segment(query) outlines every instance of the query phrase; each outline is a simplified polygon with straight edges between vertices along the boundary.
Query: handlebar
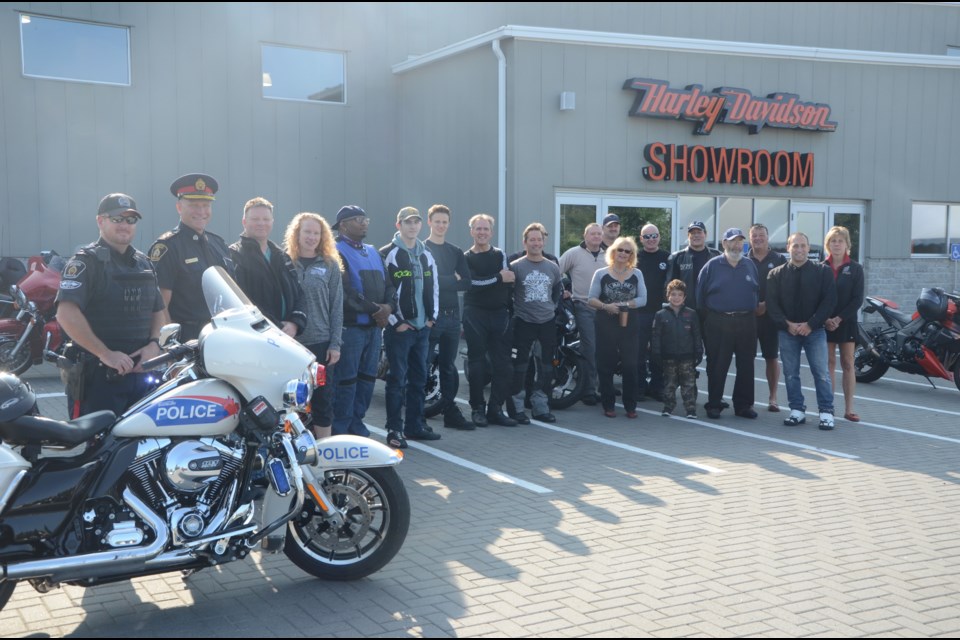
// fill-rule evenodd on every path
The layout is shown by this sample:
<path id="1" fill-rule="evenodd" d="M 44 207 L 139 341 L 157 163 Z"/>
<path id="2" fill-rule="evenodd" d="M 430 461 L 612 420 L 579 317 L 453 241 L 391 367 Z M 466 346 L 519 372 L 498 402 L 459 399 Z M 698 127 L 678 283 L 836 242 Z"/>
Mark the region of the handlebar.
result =
<path id="1" fill-rule="evenodd" d="M 173 348 L 161 355 L 151 359 L 142 362 L 140 366 L 143 371 L 150 371 L 161 367 L 198 351 L 198 340 L 194 339 Z"/>

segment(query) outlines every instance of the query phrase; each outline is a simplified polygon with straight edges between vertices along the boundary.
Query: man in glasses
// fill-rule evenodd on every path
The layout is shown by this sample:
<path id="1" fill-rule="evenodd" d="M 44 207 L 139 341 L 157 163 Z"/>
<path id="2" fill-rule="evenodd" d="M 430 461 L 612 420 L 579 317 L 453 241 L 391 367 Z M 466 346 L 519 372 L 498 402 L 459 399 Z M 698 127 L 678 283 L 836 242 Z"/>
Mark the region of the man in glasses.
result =
<path id="1" fill-rule="evenodd" d="M 701 221 L 693 221 L 687 226 L 688 247 L 679 250 L 670 256 L 665 281 L 669 282 L 675 279 L 680 279 L 685 283 L 687 292 L 686 305 L 691 308 L 698 310 L 697 285 L 699 274 L 709 260 L 720 255 L 720 251 L 707 246 L 706 224 Z M 702 326 L 704 322 L 704 317 L 700 316 Z"/>
<path id="2" fill-rule="evenodd" d="M 141 215 L 134 200 L 126 194 L 114 193 L 101 199 L 96 219 L 100 234 L 99 240 L 80 249 L 65 266 L 57 298 L 58 307 L 57 320 L 73 341 L 66 354 L 72 363 L 67 372 L 68 409 L 72 418 L 101 410 L 111 410 L 118 415 L 140 398 L 148 390 L 145 375 L 140 373 L 139 362 L 160 354 L 158 336 L 165 319 L 164 305 L 152 264 L 146 255 L 131 246 Z"/>
<path id="3" fill-rule="evenodd" d="M 383 329 L 394 311 L 395 290 L 380 254 L 373 246 L 363 242 L 367 235 L 370 219 L 360 206 L 348 205 L 339 209 L 333 229 L 339 233 L 336 244 L 343 266 L 344 304 L 341 357 L 333 371 L 334 396 L 333 405 L 334 417 L 332 431 L 334 435 L 352 434 L 369 437 L 369 431 L 363 421 L 372 398 L 380 354 Z M 398 440 L 390 445 L 399 448 L 406 443 Z"/>
<path id="4" fill-rule="evenodd" d="M 170 192 L 177 198 L 176 207 L 181 222 L 174 229 L 160 236 L 150 249 L 149 256 L 155 266 L 161 293 L 171 321 L 181 324 L 180 340 L 185 341 L 197 338 L 201 330 L 210 320 L 210 315 L 202 293 L 202 274 L 209 266 L 220 266 L 226 269 L 231 277 L 235 277 L 234 264 L 223 237 L 206 230 L 212 216 L 212 206 L 218 187 L 217 181 L 209 175 L 195 173 L 182 176 L 171 183 Z"/>
<path id="5" fill-rule="evenodd" d="M 669 255 L 667 251 L 660 249 L 660 235 L 658 227 L 653 224 L 647 224 L 641 230 L 640 240 L 642 248 L 638 256 L 637 267 L 643 275 L 647 294 L 647 304 L 639 311 L 639 334 L 638 381 L 638 400 L 645 395 L 661 401 L 663 382 L 661 365 L 650 360 L 650 342 L 654 317 L 661 309 L 665 300 L 666 275 L 668 266 Z M 647 379 L 649 362 L 649 382 Z"/>

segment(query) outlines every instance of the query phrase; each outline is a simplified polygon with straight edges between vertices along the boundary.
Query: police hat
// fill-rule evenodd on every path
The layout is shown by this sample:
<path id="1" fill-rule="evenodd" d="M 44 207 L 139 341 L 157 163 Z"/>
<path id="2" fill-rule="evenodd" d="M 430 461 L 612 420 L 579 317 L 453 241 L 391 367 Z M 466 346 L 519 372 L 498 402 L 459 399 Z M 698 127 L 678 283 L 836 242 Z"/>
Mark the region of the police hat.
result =
<path id="1" fill-rule="evenodd" d="M 214 195 L 218 190 L 218 183 L 214 178 L 208 175 L 196 173 L 191 173 L 178 178 L 171 184 L 170 189 L 171 193 L 179 199 L 215 200 Z"/>
<path id="2" fill-rule="evenodd" d="M 142 218 L 142 214 L 137 209 L 136 203 L 132 197 L 122 193 L 115 193 L 105 196 L 100 202 L 97 216 L 110 216 L 128 213 L 135 214 L 138 218 Z"/>

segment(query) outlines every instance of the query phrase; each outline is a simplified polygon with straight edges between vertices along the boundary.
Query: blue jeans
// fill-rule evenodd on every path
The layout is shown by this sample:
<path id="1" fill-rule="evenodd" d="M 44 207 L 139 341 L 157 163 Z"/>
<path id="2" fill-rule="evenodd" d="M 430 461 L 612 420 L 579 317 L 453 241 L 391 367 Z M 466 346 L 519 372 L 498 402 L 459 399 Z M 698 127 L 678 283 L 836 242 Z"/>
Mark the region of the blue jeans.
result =
<path id="1" fill-rule="evenodd" d="M 455 362 L 460 342 L 461 327 L 460 311 L 441 311 L 435 324 L 430 333 L 429 354 L 439 346 L 438 364 L 441 399 L 444 414 L 456 407 L 455 400 L 459 388 L 460 376 Z"/>
<path id="2" fill-rule="evenodd" d="M 386 429 L 390 431 L 403 432 L 409 435 L 420 433 L 424 428 L 423 420 L 424 392 L 427 376 L 427 358 L 431 328 L 416 329 L 408 328 L 404 331 L 398 331 L 393 327 L 387 327 L 384 331 L 385 350 L 389 365 L 386 381 L 385 401 L 386 407 Z M 402 419 L 405 407 L 405 420 Z"/>
<path id="3" fill-rule="evenodd" d="M 335 435 L 353 434 L 363 436 L 369 436 L 369 431 L 363 421 L 366 411 L 369 407 L 372 397 L 381 347 L 381 329 L 377 327 L 358 327 L 344 326 L 342 333 L 341 358 L 333 369 L 334 400 L 333 405 L 334 418 L 331 432 Z"/>
<path id="4" fill-rule="evenodd" d="M 834 413 L 833 393 L 827 363 L 826 332 L 822 327 L 807 336 L 790 335 L 787 331 L 779 330 L 780 353 L 790 410 L 805 411 L 806 407 L 801 387 L 800 374 L 800 359 L 801 349 L 805 352 L 814 380 L 819 413 Z"/>

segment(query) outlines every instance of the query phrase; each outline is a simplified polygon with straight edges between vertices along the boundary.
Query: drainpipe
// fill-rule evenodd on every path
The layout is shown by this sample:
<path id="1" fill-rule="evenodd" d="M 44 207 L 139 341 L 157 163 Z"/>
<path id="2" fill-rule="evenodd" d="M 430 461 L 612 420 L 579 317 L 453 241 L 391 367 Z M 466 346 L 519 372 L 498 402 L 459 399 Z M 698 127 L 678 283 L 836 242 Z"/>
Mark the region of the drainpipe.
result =
<path id="1" fill-rule="evenodd" d="M 498 60 L 498 225 L 498 246 L 506 253 L 505 243 L 506 183 L 506 174 L 507 170 L 506 161 L 506 59 L 500 47 L 500 39 L 492 40 L 493 51 Z"/>

